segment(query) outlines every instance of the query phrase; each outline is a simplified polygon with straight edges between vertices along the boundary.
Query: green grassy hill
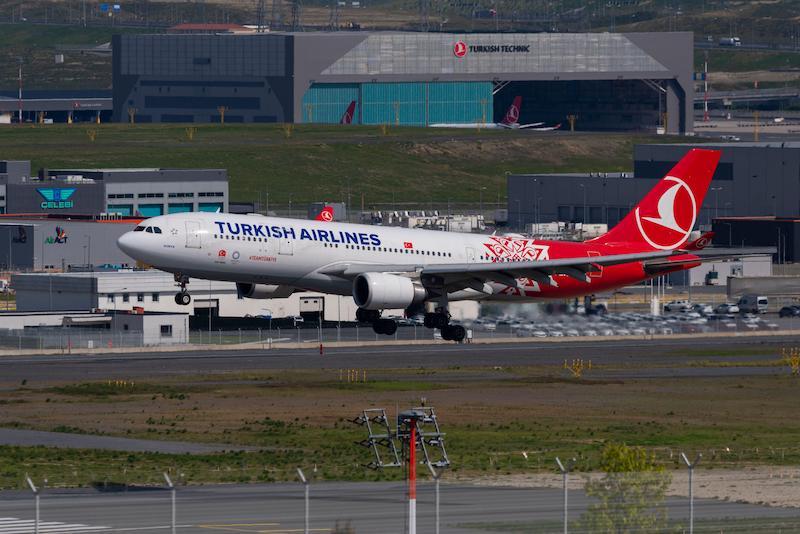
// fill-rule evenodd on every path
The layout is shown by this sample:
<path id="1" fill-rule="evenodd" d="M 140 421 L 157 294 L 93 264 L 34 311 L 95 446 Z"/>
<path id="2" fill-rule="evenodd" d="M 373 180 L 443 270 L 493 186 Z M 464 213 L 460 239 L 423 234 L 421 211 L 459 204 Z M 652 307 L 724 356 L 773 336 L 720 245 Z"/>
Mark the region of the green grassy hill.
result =
<path id="1" fill-rule="evenodd" d="M 664 137 L 616 134 L 538 134 L 527 132 L 390 128 L 385 136 L 378 127 L 298 126 L 289 130 L 277 125 L 197 126 L 191 141 L 186 127 L 178 125 L 103 125 L 99 127 L 74 124 L 0 128 L 0 143 L 3 159 L 31 159 L 33 168 L 150 167 L 224 168 L 229 170 L 232 200 L 251 201 L 268 196 L 272 205 L 320 200 L 337 201 L 346 199 L 349 190 L 354 205 L 358 205 L 363 193 L 366 207 L 376 203 L 412 203 L 423 207 L 430 202 L 460 202 L 477 203 L 481 195 L 486 203 L 505 198 L 505 172 L 621 171 L 631 169 L 633 143 L 665 141 Z M 88 133 L 97 133 L 93 142 Z"/>

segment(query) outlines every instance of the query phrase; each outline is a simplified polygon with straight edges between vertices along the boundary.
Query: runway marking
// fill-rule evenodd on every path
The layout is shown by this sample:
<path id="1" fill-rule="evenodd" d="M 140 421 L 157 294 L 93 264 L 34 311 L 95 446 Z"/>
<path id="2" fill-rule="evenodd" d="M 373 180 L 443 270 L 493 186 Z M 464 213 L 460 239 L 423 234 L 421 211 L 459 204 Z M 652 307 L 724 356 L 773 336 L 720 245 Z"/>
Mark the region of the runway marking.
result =
<path id="1" fill-rule="evenodd" d="M 279 527 L 280 523 L 233 523 L 229 524 L 209 524 L 197 525 L 198 528 L 227 531 L 228 532 L 233 532 L 257 534 L 288 534 L 298 532 L 304 532 L 304 529 L 260 529 L 257 527 Z M 330 532 L 330 528 L 313 528 L 308 530 L 314 532 Z M 250 530 L 248 527 L 256 528 L 256 530 Z"/>
<path id="2" fill-rule="evenodd" d="M 221 530 L 233 532 L 240 532 L 255 533 L 262 532 L 259 530 L 243 530 L 242 527 L 268 527 L 279 526 L 281 523 L 232 523 L 230 524 L 207 524 L 197 525 L 198 528 L 202 528 L 216 530 Z"/>
<path id="3" fill-rule="evenodd" d="M 94 526 L 82 524 L 74 524 L 59 522 L 55 522 L 39 521 L 39 532 L 43 534 L 48 533 L 79 533 L 101 531 L 107 531 L 111 527 L 101 526 Z M 0 517 L 0 534 L 27 534 L 35 532 L 35 521 L 31 519 L 26 520 L 10 517 Z"/>

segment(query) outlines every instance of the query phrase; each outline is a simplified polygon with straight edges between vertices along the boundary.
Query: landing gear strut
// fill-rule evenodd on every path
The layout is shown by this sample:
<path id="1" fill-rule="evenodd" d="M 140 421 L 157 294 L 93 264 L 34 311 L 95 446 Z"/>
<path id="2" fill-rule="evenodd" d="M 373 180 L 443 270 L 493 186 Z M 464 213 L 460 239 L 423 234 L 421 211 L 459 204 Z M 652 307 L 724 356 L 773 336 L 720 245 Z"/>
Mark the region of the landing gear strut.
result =
<path id="1" fill-rule="evenodd" d="M 176 304 L 183 306 L 188 306 L 191 302 L 191 297 L 187 290 L 186 286 L 189 282 L 189 277 L 185 275 L 179 274 L 175 274 L 175 279 L 176 283 L 180 286 L 180 290 L 175 296 L 175 300 Z"/>

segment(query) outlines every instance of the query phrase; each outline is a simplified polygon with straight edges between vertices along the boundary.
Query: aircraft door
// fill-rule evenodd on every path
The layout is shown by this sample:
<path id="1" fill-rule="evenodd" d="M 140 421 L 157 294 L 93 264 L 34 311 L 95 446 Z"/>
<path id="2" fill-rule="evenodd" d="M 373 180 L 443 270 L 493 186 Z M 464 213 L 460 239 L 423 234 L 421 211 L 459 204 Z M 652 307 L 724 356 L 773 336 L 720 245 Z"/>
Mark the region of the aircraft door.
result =
<path id="1" fill-rule="evenodd" d="M 186 233 L 186 248 L 194 248 L 198 249 L 201 248 L 201 224 L 196 221 L 185 221 Z"/>
<path id="2" fill-rule="evenodd" d="M 476 260 L 476 256 L 475 249 L 471 247 L 466 247 L 466 254 L 467 262 L 470 263 L 474 263 Z"/>
<path id="3" fill-rule="evenodd" d="M 293 255 L 293 240 L 283 238 L 279 240 L 279 251 L 278 251 L 280 255 Z"/>

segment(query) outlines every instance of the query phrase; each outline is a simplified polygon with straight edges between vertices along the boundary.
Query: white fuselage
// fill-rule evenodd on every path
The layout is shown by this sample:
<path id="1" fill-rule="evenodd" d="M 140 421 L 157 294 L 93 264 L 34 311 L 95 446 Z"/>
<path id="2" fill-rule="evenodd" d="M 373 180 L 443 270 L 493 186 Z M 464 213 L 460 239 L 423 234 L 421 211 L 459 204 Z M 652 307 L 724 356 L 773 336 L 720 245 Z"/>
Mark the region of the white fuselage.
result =
<path id="1" fill-rule="evenodd" d="M 118 241 L 120 249 L 137 260 L 163 270 L 197 278 L 249 283 L 281 285 L 334 294 L 349 295 L 352 291 L 352 281 L 324 273 L 344 264 L 386 265 L 389 272 L 392 265 L 416 265 L 421 269 L 426 265 L 510 261 L 521 258 L 520 252 L 530 260 L 547 259 L 548 247 L 526 240 L 530 244 L 521 251 L 518 239 L 512 248 L 510 239 L 483 235 L 271 217 L 195 212 L 160 216 L 144 220 L 138 228 L 150 229 L 125 233 Z"/>

